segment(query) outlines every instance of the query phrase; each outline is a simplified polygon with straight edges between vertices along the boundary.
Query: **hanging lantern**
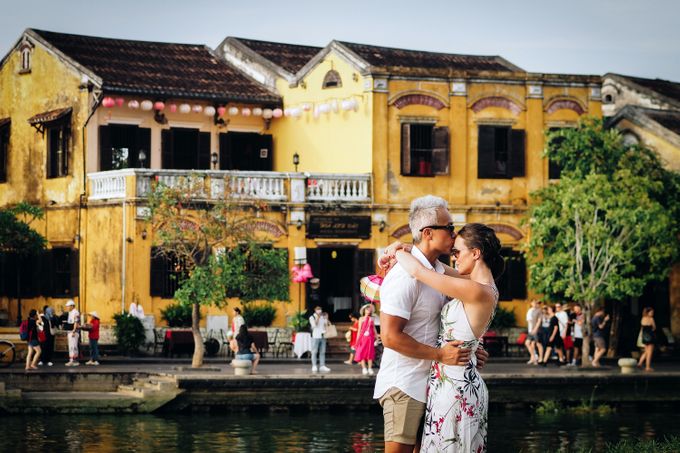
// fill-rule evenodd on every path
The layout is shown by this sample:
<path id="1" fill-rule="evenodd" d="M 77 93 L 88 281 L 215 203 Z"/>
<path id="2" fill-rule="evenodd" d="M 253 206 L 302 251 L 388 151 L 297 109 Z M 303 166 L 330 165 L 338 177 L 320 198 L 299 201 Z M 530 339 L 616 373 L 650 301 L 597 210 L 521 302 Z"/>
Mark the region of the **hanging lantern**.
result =
<path id="1" fill-rule="evenodd" d="M 247 117 L 251 116 L 252 112 L 250 108 L 244 108 L 241 110 L 241 114 L 246 117 Z"/>
<path id="2" fill-rule="evenodd" d="M 106 108 L 111 108 L 115 106 L 115 100 L 111 97 L 105 97 L 102 101 L 102 106 Z"/>
<path id="3" fill-rule="evenodd" d="M 187 114 L 191 112 L 191 107 L 189 104 L 183 103 L 185 104 L 180 104 L 179 108 L 179 112 L 185 114 Z"/>
<path id="4" fill-rule="evenodd" d="M 160 101 L 156 101 L 153 106 L 154 110 L 161 111 L 165 110 L 165 106 L 164 102 Z"/>
<path id="5" fill-rule="evenodd" d="M 237 107 L 233 107 L 233 106 L 228 109 L 228 114 L 231 116 L 235 116 L 239 114 L 239 110 Z"/>
<path id="6" fill-rule="evenodd" d="M 307 103 L 305 103 L 302 105 L 302 109 L 305 111 L 310 111 L 312 107 L 311 104 Z"/>
<path id="7" fill-rule="evenodd" d="M 139 108 L 139 102 L 136 100 L 132 100 L 128 102 L 128 108 L 135 110 Z"/>
<path id="8" fill-rule="evenodd" d="M 355 112 L 358 111 L 359 107 L 359 103 L 358 100 L 354 99 L 352 99 L 352 108 Z"/>
<path id="9" fill-rule="evenodd" d="M 339 109 L 338 104 L 339 103 L 335 100 L 332 100 L 330 104 L 331 111 L 335 113 L 337 113 Z"/>
<path id="10" fill-rule="evenodd" d="M 170 112 L 173 113 L 177 112 L 178 106 L 175 104 L 170 104 L 168 107 Z"/>
<path id="11" fill-rule="evenodd" d="M 283 116 L 283 112 L 282 109 L 278 108 L 277 108 L 272 111 L 273 118 L 279 118 Z"/>
<path id="12" fill-rule="evenodd" d="M 201 113 L 203 109 L 204 108 L 200 105 L 196 104 L 197 105 L 193 105 L 192 110 L 195 113 Z"/>
<path id="13" fill-rule="evenodd" d="M 261 108 L 257 107 L 252 110 L 252 115 L 257 117 L 262 116 L 263 111 Z"/>
<path id="14" fill-rule="evenodd" d="M 148 111 L 152 110 L 153 106 L 153 102 L 149 100 L 144 100 L 140 105 L 142 110 L 144 111 Z"/>
<path id="15" fill-rule="evenodd" d="M 299 108 L 292 108 L 291 111 L 291 116 L 298 118 L 302 115 L 302 110 Z"/>
<path id="16" fill-rule="evenodd" d="M 207 116 L 214 116 L 216 111 L 216 109 L 212 106 L 207 106 L 204 110 L 204 114 Z"/>
<path id="17" fill-rule="evenodd" d="M 291 116 L 291 109 L 289 108 L 285 108 L 283 112 L 284 116 L 287 116 L 285 117 Z"/>
<path id="18" fill-rule="evenodd" d="M 115 99 L 116 104 L 118 107 L 122 107 L 124 103 L 124 98 L 120 97 L 119 97 Z"/>
<path id="19" fill-rule="evenodd" d="M 319 107 L 317 106 L 315 106 L 313 110 L 313 117 L 315 118 L 319 118 L 320 114 Z"/>
<path id="20" fill-rule="evenodd" d="M 222 106 L 220 106 L 217 108 L 217 112 L 219 116 L 224 116 L 224 115 L 226 112 L 226 107 Z"/>
<path id="21" fill-rule="evenodd" d="M 307 280 L 312 278 L 314 277 L 312 271 L 311 267 L 307 262 L 302 268 L 301 273 L 303 277 Z"/>
<path id="22" fill-rule="evenodd" d="M 352 100 L 350 99 L 346 99 L 341 102 L 341 106 L 343 111 L 348 111 L 352 109 Z"/>
<path id="23" fill-rule="evenodd" d="M 262 115 L 264 119 L 268 119 L 272 118 L 273 114 L 273 111 L 270 109 L 264 109 Z"/>
<path id="24" fill-rule="evenodd" d="M 330 110 L 330 105 L 326 103 L 321 103 L 318 107 L 320 113 L 328 113 Z"/>

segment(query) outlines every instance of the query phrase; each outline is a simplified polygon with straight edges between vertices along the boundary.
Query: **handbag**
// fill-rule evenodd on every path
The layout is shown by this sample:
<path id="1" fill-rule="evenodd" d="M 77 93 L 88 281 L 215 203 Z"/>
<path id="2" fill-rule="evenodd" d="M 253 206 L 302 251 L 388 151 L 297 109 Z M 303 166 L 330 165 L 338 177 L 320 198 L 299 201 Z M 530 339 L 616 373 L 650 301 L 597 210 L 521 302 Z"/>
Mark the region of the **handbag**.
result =
<path id="1" fill-rule="evenodd" d="M 351 342 L 352 331 L 350 330 L 348 330 L 345 334 L 345 338 L 348 343 Z"/>
<path id="2" fill-rule="evenodd" d="M 42 343 L 46 341 L 46 335 L 43 329 L 38 328 L 38 340 L 41 344 Z"/>
<path id="3" fill-rule="evenodd" d="M 640 348 L 644 348 L 645 345 L 644 344 L 642 340 L 643 335 L 642 334 L 642 329 L 640 329 L 636 344 L 637 347 Z"/>
<path id="4" fill-rule="evenodd" d="M 337 330 L 334 324 L 327 324 L 326 329 L 324 337 L 327 338 L 334 338 L 338 336 Z"/>

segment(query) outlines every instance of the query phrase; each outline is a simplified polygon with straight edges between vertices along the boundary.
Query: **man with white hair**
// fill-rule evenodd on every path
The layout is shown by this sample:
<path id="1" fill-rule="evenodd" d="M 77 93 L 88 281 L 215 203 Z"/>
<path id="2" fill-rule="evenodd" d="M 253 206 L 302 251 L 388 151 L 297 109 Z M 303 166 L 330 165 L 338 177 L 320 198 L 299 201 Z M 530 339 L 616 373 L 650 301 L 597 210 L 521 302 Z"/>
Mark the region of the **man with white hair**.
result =
<path id="1" fill-rule="evenodd" d="M 76 366 L 80 365 L 78 360 L 79 354 L 80 317 L 80 312 L 75 308 L 75 303 L 72 299 L 67 301 L 66 308 L 68 312 L 67 328 L 67 336 L 69 355 L 69 361 L 64 365 L 69 366 Z"/>
<path id="2" fill-rule="evenodd" d="M 441 310 L 447 301 L 447 297 L 410 276 L 398 262 L 386 276 L 380 288 L 381 310 L 381 339 L 385 347 L 375 385 L 374 398 L 378 399 L 383 408 L 384 422 L 385 452 L 411 452 L 418 443 L 425 410 L 427 382 L 432 361 L 437 361 L 449 365 L 465 365 L 469 360 L 470 349 L 460 349 L 461 342 L 451 342 L 438 349 L 436 343 L 439 331 Z M 409 224 L 413 239 L 412 254 L 427 268 L 438 272 L 452 274 L 457 272 L 438 261 L 440 255 L 451 254 L 455 237 L 453 224 L 446 200 L 439 197 L 428 195 L 414 200 L 411 204 L 409 215 Z M 487 353 L 480 349 L 477 354 L 480 365 L 486 360 Z"/>

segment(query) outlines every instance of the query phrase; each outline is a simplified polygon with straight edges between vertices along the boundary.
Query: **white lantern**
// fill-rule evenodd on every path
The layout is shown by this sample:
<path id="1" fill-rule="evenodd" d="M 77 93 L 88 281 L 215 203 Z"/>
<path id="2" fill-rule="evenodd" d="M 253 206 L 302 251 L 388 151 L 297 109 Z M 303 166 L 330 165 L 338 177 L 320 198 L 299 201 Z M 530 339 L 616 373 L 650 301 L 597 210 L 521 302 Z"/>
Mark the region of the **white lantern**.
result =
<path id="1" fill-rule="evenodd" d="M 312 107 L 311 104 L 307 103 L 305 103 L 302 105 L 302 109 L 305 111 L 310 111 Z"/>
<path id="2" fill-rule="evenodd" d="M 332 100 L 330 104 L 331 111 L 335 113 L 337 113 L 339 109 L 338 107 L 338 103 L 336 100 Z"/>
<path id="3" fill-rule="evenodd" d="M 283 115 L 287 117 L 291 116 L 291 109 L 289 108 L 285 108 L 283 112 L 285 114 Z"/>
<path id="4" fill-rule="evenodd" d="M 153 102 L 149 100 L 143 100 L 141 104 L 141 109 L 144 111 L 148 111 L 152 110 L 153 106 Z"/>
<path id="5" fill-rule="evenodd" d="M 230 116 L 234 116 L 238 115 L 239 111 L 240 110 L 236 107 L 231 107 L 228 109 L 228 113 Z"/>
<path id="6" fill-rule="evenodd" d="M 242 108 L 241 113 L 242 115 L 246 117 L 251 116 L 251 114 L 252 112 L 250 108 Z"/>
<path id="7" fill-rule="evenodd" d="M 273 118 L 279 118 L 283 116 L 283 110 L 279 108 L 277 108 L 272 111 Z"/>
<path id="8" fill-rule="evenodd" d="M 207 106 L 204 110 L 204 114 L 207 116 L 211 116 L 215 115 L 216 111 L 216 109 L 212 106 Z"/>
<path id="9" fill-rule="evenodd" d="M 257 117 L 262 116 L 263 111 L 262 110 L 261 108 L 257 107 L 252 110 L 252 115 Z"/>
<path id="10" fill-rule="evenodd" d="M 298 107 L 291 109 L 291 116 L 298 118 L 302 115 L 302 109 Z"/>
<path id="11" fill-rule="evenodd" d="M 183 114 L 187 114 L 191 112 L 191 106 L 188 104 L 184 103 L 179 105 L 179 112 Z"/>
<path id="12" fill-rule="evenodd" d="M 132 100 L 128 102 L 128 108 L 135 110 L 139 108 L 139 102 L 136 100 Z"/>
<path id="13" fill-rule="evenodd" d="M 318 107 L 319 112 L 322 113 L 328 113 L 330 110 L 330 105 L 326 103 L 321 103 Z"/>
<path id="14" fill-rule="evenodd" d="M 350 99 L 346 99 L 341 102 L 341 106 L 343 111 L 348 111 L 352 109 L 352 100 Z"/>
<path id="15" fill-rule="evenodd" d="M 193 105 L 192 110 L 195 113 L 201 113 L 203 109 L 204 108 L 200 105 L 196 104 L 197 105 Z"/>
<path id="16" fill-rule="evenodd" d="M 272 118 L 273 114 L 273 113 L 272 109 L 264 109 L 262 115 L 264 119 L 268 119 Z"/>
<path id="17" fill-rule="evenodd" d="M 355 99 L 352 99 L 352 108 L 355 112 L 358 111 L 359 107 L 359 101 Z"/>
<path id="18" fill-rule="evenodd" d="M 319 107 L 317 106 L 315 106 L 313 110 L 313 117 L 315 118 L 319 118 L 320 114 Z"/>

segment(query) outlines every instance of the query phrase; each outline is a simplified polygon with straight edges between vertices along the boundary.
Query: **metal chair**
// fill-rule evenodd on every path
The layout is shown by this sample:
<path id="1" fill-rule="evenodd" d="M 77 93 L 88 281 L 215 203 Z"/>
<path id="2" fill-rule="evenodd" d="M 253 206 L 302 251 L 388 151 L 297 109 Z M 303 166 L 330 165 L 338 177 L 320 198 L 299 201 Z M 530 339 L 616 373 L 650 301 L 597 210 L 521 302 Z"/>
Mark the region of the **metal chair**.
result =
<path id="1" fill-rule="evenodd" d="M 153 348 L 153 355 L 156 355 L 157 353 L 158 348 L 160 347 L 160 351 L 162 352 L 165 340 L 165 333 L 164 329 L 160 328 L 153 328 L 154 339 Z"/>

